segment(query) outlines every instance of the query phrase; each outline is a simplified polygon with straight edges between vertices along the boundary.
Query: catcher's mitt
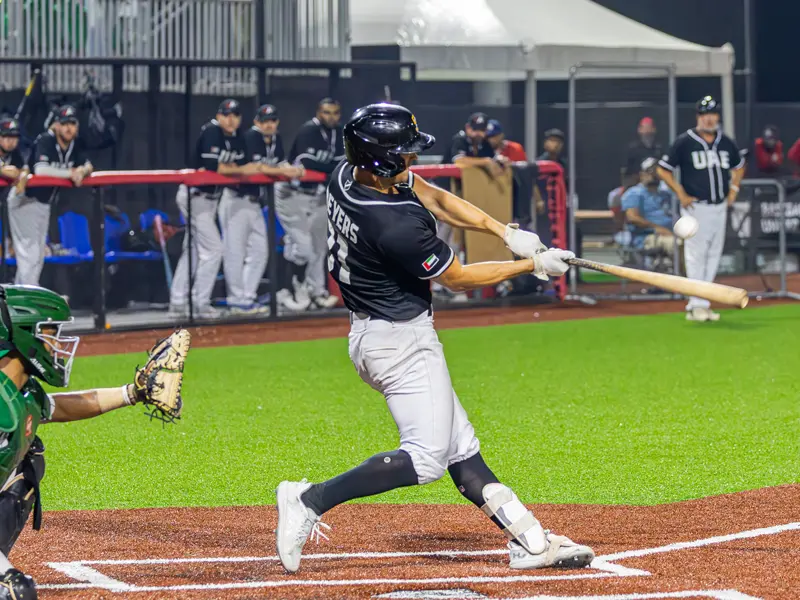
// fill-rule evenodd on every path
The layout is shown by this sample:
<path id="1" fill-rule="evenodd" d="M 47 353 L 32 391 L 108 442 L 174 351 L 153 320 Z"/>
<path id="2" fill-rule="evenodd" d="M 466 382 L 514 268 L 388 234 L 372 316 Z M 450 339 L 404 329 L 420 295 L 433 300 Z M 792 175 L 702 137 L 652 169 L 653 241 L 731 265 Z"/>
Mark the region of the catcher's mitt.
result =
<path id="1" fill-rule="evenodd" d="M 133 383 L 136 401 L 144 404 L 149 410 L 147 414 L 152 418 L 171 423 L 180 418 L 182 407 L 181 389 L 184 365 L 191 343 L 191 334 L 186 330 L 178 330 L 158 342 L 150 349 L 147 363 L 141 368 L 137 367 Z"/>

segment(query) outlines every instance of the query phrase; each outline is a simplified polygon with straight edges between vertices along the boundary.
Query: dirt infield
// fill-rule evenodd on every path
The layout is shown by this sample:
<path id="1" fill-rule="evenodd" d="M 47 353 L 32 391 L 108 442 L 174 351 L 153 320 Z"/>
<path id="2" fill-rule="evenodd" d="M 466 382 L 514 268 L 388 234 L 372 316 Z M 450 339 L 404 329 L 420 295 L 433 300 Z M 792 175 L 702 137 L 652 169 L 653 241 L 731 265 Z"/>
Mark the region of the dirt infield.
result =
<path id="1" fill-rule="evenodd" d="M 440 311 L 435 314 L 437 330 L 455 328 L 622 316 L 682 312 L 685 302 L 673 301 L 603 301 L 594 306 L 573 302 L 563 304 L 492 308 L 468 308 Z M 193 336 L 193 347 L 212 347 L 319 339 L 346 336 L 349 330 L 349 320 L 345 317 L 329 317 L 325 318 L 275 322 L 262 322 L 243 324 L 218 324 L 191 328 Z M 147 350 L 159 336 L 163 337 L 165 330 L 152 330 L 90 334 L 81 336 L 79 356 L 114 354 Z M 766 305 L 776 302 L 771 300 L 761 302 L 753 301 L 751 306 Z"/>
<path id="2" fill-rule="evenodd" d="M 800 579 L 800 484 L 651 507 L 579 505 L 539 505 L 532 508 L 544 525 L 594 547 L 599 557 L 589 568 L 577 570 L 510 571 L 501 535 L 476 508 L 465 505 L 350 505 L 337 508 L 324 518 L 332 527 L 329 541 L 316 545 L 309 541 L 301 571 L 287 576 L 276 561 L 273 530 L 277 521 L 274 507 L 183 508 L 46 513 L 42 532 L 25 531 L 11 560 L 35 577 L 41 586 L 40 598 L 67 599 L 356 598 L 580 598 L 604 596 L 619 600 L 644 598 L 797 599 Z"/>

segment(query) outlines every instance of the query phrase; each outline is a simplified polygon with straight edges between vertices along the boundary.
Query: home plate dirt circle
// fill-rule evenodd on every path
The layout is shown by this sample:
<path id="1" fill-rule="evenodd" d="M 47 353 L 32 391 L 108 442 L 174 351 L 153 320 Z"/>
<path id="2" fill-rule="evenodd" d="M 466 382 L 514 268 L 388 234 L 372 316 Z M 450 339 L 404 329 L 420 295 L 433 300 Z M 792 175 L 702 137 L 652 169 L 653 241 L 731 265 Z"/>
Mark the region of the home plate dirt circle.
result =
<path id="1" fill-rule="evenodd" d="M 640 600 L 664 598 L 716 598 L 722 600 L 795 599 L 800 582 L 800 485 L 789 485 L 660 506 L 538 505 L 531 508 L 546 526 L 594 547 L 599 558 L 586 570 L 510 571 L 503 538 L 476 508 L 466 505 L 349 505 L 336 508 L 323 519 L 332 526 L 331 539 L 319 545 L 308 542 L 300 572 L 290 576 L 281 569 L 274 552 L 275 511 L 274 506 L 46 512 L 42 532 L 25 531 L 11 558 L 19 568 L 35 577 L 41 587 L 40 599 L 115 599 L 375 598 L 398 599 L 602 598 L 613 600 Z"/>

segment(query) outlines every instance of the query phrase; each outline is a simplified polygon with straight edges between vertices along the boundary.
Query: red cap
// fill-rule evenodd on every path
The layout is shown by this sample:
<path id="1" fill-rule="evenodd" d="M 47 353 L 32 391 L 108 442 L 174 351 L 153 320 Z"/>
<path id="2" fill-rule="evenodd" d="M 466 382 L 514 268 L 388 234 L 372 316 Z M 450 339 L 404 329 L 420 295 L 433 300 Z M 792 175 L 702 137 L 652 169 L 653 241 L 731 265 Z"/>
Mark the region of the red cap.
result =
<path id="1" fill-rule="evenodd" d="M 652 118 L 650 117 L 645 117 L 641 119 L 639 123 L 639 127 L 646 125 L 654 126 L 654 122 Z"/>

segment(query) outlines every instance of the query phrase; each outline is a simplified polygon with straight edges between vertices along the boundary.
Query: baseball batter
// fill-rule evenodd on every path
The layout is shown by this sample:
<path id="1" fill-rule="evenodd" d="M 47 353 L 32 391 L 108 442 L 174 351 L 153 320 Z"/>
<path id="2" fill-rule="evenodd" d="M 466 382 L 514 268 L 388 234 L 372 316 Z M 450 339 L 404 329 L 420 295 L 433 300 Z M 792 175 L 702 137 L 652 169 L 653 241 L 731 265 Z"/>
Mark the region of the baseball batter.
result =
<path id="1" fill-rule="evenodd" d="M 353 469 L 322 483 L 282 481 L 277 490 L 278 521 L 276 550 L 286 571 L 297 572 L 307 537 L 322 534 L 320 516 L 347 500 L 382 493 L 396 488 L 433 482 L 448 472 L 461 493 L 480 508 L 507 535 L 511 568 L 583 567 L 595 557 L 592 549 L 546 531 L 510 488 L 500 482 L 481 456 L 479 442 L 465 411 L 453 389 L 443 351 L 433 324 L 430 281 L 437 281 L 451 289 L 461 291 L 493 285 L 531 271 L 541 279 L 563 275 L 570 267 L 563 261 L 574 256 L 570 251 L 544 248 L 536 235 L 496 221 L 478 208 L 407 171 L 418 154 L 432 146 L 435 138 L 419 131 L 413 114 L 401 105 L 377 104 L 358 109 L 344 129 L 346 160 L 333 173 L 327 193 L 329 268 L 341 288 L 344 301 L 351 312 L 349 355 L 363 381 L 383 394 L 400 434 L 400 449 L 375 455 Z M 462 265 L 450 247 L 436 235 L 437 220 L 459 227 L 498 236 L 523 260 Z"/>
<path id="2" fill-rule="evenodd" d="M 188 223 L 188 202 L 192 201 L 192 266 L 194 273 L 192 295 L 194 315 L 201 318 L 214 318 L 220 316 L 220 312 L 211 306 L 211 296 L 223 256 L 224 249 L 217 223 L 218 204 L 221 198 L 232 201 L 242 201 L 236 186 L 203 186 L 189 188 L 185 185 L 180 185 L 175 202 Z M 260 171 L 260 166 L 248 165 L 245 160 L 246 151 L 243 138 L 238 134 L 241 118 L 240 104 L 235 100 L 227 99 L 220 104 L 215 119 L 204 125 L 196 145 L 192 168 L 214 171 L 224 175 L 252 174 Z M 188 315 L 189 305 L 188 234 L 184 238 L 183 251 L 176 268 L 170 292 L 170 316 L 181 317 Z M 241 285 L 234 293 L 243 294 Z"/>
<path id="3" fill-rule="evenodd" d="M 46 242 L 50 221 L 51 207 L 57 202 L 60 187 L 37 187 L 27 189 L 23 186 L 16 186 L 8 192 L 9 223 L 17 264 L 15 283 L 19 284 L 38 285 L 44 263 Z M 77 186 L 94 170 L 82 142 L 78 137 L 78 125 L 77 112 L 73 106 L 65 105 L 58 109 L 52 128 L 39 136 L 34 143 L 29 159 L 29 170 L 34 174 L 70 180 Z"/>
<path id="4" fill-rule="evenodd" d="M 183 365 L 190 346 L 190 333 L 184 330 L 176 332 L 153 347 L 147 364 L 135 373 L 134 382 L 120 387 L 50 394 L 43 390 L 40 380 L 54 387 L 67 387 L 79 338 L 63 336 L 62 327 L 73 320 L 64 297 L 40 287 L 8 285 L 0 288 L 0 433 L 0 481 L 5 482 L 0 490 L 0 600 L 36 600 L 37 592 L 33 579 L 14 568 L 7 557 L 33 511 L 33 529 L 38 530 L 41 523 L 40 484 L 45 472 L 44 446 L 37 435 L 39 425 L 46 422 L 70 422 L 94 417 L 116 409 L 142 403 L 153 409 L 154 415 L 168 422 L 180 417 L 182 402 L 180 394 Z"/>
<path id="5" fill-rule="evenodd" d="M 325 184 L 295 181 L 276 184 L 275 193 L 276 214 L 285 231 L 284 258 L 294 265 L 293 286 L 295 305 L 304 308 L 330 308 L 338 304 L 338 297 L 331 296 L 327 290 L 325 273 L 326 239 Z M 298 133 L 290 150 L 289 161 L 293 166 L 330 174 L 344 156 L 340 123 L 341 108 L 338 102 L 330 98 L 325 98 L 318 103 L 316 117 L 305 123 Z"/>
<path id="6" fill-rule="evenodd" d="M 244 184 L 222 195 L 219 208 L 219 218 L 224 247 L 223 266 L 228 294 L 227 303 L 232 313 L 266 313 L 270 308 L 257 302 L 257 291 L 268 262 L 268 246 L 266 226 L 261 209 L 261 187 L 256 184 Z M 285 161 L 282 141 L 277 131 L 279 120 L 275 107 L 268 104 L 258 108 L 252 127 L 242 135 L 246 153 L 237 163 L 244 166 L 243 171 L 271 176 L 300 177 L 304 169 L 289 166 Z"/>
<path id="7" fill-rule="evenodd" d="M 727 209 L 737 198 L 740 183 L 743 176 L 745 163 L 735 142 L 720 130 L 720 108 L 716 100 L 710 96 L 705 96 L 696 104 L 696 127 L 678 136 L 668 151 L 659 162 L 658 175 L 678 196 L 682 214 L 692 214 L 699 222 L 698 234 L 684 241 L 686 274 L 689 278 L 707 281 L 715 280 L 725 241 Z M 686 306 L 686 319 L 693 321 L 718 321 L 721 315 L 710 309 L 710 301 L 691 296 Z M 675 172 L 680 169 L 680 183 L 675 177 Z"/>

